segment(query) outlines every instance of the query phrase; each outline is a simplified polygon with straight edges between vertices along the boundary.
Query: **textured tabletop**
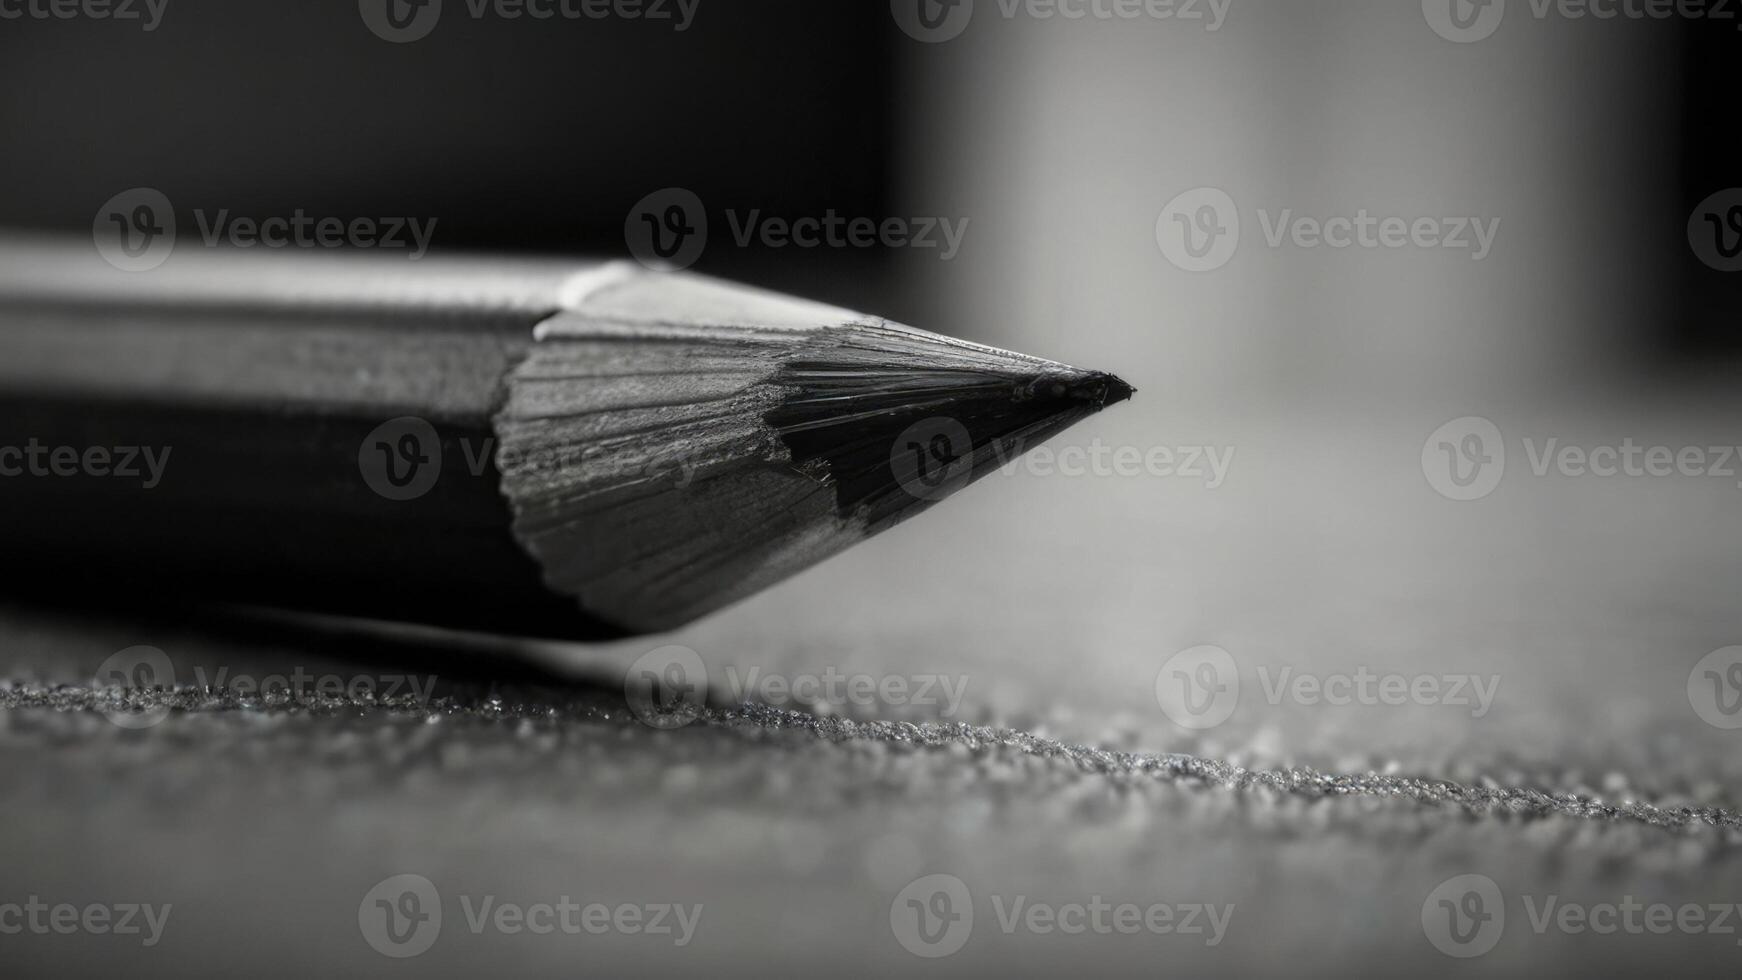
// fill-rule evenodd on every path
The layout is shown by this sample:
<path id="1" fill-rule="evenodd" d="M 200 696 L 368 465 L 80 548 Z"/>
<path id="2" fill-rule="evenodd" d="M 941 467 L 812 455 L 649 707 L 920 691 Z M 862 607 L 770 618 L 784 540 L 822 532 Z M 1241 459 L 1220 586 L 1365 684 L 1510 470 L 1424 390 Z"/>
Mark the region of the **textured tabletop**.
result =
<path id="1" fill-rule="evenodd" d="M 1708 972 L 1736 962 L 1741 766 L 1734 732 L 1705 721 L 1689 691 L 1703 657 L 1740 641 L 1736 478 L 1598 479 L 1534 474 L 1520 440 L 1540 431 L 1572 442 L 1723 443 L 1723 428 L 1664 412 L 1616 429 L 1595 413 L 1540 410 L 1498 417 L 1512 455 L 1498 490 L 1478 501 L 1449 500 L 1425 480 L 1420 451 L 1434 420 L 1181 423 L 1196 439 L 1236 448 L 1224 481 L 1025 470 L 991 478 L 892 533 L 679 635 L 587 648 L 352 633 L 247 617 L 113 615 L 8 606 L 0 622 L 0 778 L 6 901 L 170 905 L 159 934 L 0 936 L 9 975 L 124 968 L 139 975 L 721 973 L 984 974 L 1012 969 L 1239 976 L 1285 961 L 1304 973 L 1516 974 L 1538 967 Z M 673 644 L 696 651 L 710 676 L 710 707 L 643 722 L 623 694 L 626 669 Z M 1186 714 L 1165 696 L 1182 652 L 1210 644 L 1228 653 L 1239 694 L 1226 716 Z M 138 644 L 163 650 L 178 686 L 123 701 L 88 686 L 104 660 Z M 1113 425 L 1063 438 L 1053 448 L 1140 438 Z M 303 679 L 298 695 L 249 690 L 272 674 Z M 792 704 L 788 686 L 830 703 Z"/>

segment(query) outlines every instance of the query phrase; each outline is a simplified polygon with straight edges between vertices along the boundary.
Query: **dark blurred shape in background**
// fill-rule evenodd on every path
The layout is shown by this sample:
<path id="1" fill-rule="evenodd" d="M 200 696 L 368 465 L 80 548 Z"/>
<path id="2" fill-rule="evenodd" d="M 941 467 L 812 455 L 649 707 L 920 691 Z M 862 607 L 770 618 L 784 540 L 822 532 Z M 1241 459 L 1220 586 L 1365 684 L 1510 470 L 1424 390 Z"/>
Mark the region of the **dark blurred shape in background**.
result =
<path id="1" fill-rule="evenodd" d="M 98 205 L 120 190 L 143 185 L 161 189 L 183 214 L 197 208 L 255 217 L 289 214 L 435 216 L 437 248 L 622 254 L 624 218 L 638 199 L 658 188 L 682 185 L 709 201 L 789 216 L 835 208 L 845 214 L 886 214 L 897 126 L 889 74 L 895 29 L 882 5 L 793 1 L 700 5 L 682 32 L 670 20 L 473 18 L 462 0 L 450 0 L 436 29 L 415 43 L 389 44 L 368 31 L 354 2 L 247 4 L 219 0 L 172 0 L 154 32 L 113 21 L 0 21 L 0 135 L 0 224 L 85 232 Z M 864 253 L 790 252 L 759 278 L 802 282 L 806 266 L 864 261 Z M 746 250 L 718 248 L 706 267 L 721 274 L 756 272 L 766 259 Z"/>
<path id="2" fill-rule="evenodd" d="M 1736 97 L 1735 72 L 1742 59 L 1742 36 L 1734 21 L 1702 19 L 1686 21 L 1679 92 L 1665 83 L 1664 110 L 1676 118 L 1681 127 L 1680 188 L 1689 210 L 1719 189 L 1742 185 L 1742 131 Z M 1722 357 L 1728 363 L 1742 355 L 1742 326 L 1735 313 L 1742 308 L 1742 278 L 1692 263 L 1685 266 L 1689 279 L 1679 317 L 1671 318 L 1662 337 L 1671 355 L 1697 359 Z"/>
<path id="3" fill-rule="evenodd" d="M 1556 131 L 1561 176 L 1602 196 L 1602 173 L 1652 181 L 1638 195 L 1678 203 L 1637 221 L 1599 196 L 1579 202 L 1566 242 L 1613 255 L 1605 235 L 1626 234 L 1641 248 L 1626 289 L 1645 312 L 1621 324 L 1579 323 L 1563 338 L 1581 363 L 1608 351 L 1620 362 L 1701 361 L 1742 351 L 1730 318 L 1742 280 L 1684 260 L 1686 209 L 1738 180 L 1729 73 L 1742 42 L 1727 20 L 1531 23 L 1521 8 L 1484 53 L 1432 37 L 1412 9 L 1378 23 L 1374 5 L 1236 5 L 1218 31 L 1171 22 L 1091 24 L 982 15 L 966 38 L 924 45 L 900 33 L 885 3 L 699 3 L 684 31 L 668 20 L 481 18 L 454 0 L 435 31 L 415 43 L 389 44 L 369 32 L 352 2 L 275 5 L 173 0 L 156 29 L 90 19 L 0 22 L 0 225 L 85 231 L 98 204 L 126 187 L 157 187 L 182 211 L 228 209 L 232 215 L 400 215 L 438 218 L 437 248 L 621 254 L 624 216 L 648 192 L 672 185 L 694 190 L 715 214 L 889 216 L 929 187 L 929 213 L 971 214 L 982 254 L 993 239 L 1030 241 L 1058 230 L 981 211 L 987 198 L 949 191 L 1026 180 L 1101 185 L 1095 172 L 1042 173 L 1026 144 L 1054 106 L 1172 151 L 1204 144 L 1203 108 L 1226 115 L 1212 129 L 1247 135 L 1255 174 L 1278 146 L 1285 204 L 1304 209 L 1318 198 L 1300 183 L 1340 171 L 1357 144 L 1319 153 L 1294 129 L 1309 119 L 1319 131 L 1339 122 L 1338 87 L 1352 83 L 1369 94 L 1430 79 L 1433 62 L 1455 57 L 1458 98 L 1503 112 L 1535 103 L 1515 124 Z M 712 247 L 699 268 L 908 318 L 967 315 L 972 321 L 934 327 L 1016 345 L 1027 339 L 999 309 L 910 298 L 915 284 L 943 288 L 936 264 L 894 263 L 888 248 L 768 248 Z M 1244 75 L 1278 114 L 1266 119 L 1188 66 L 1200 57 Z M 1493 142 L 1469 150 L 1515 175 L 1546 159 L 1493 124 Z M 1508 50 L 1541 65 L 1534 96 L 1481 69 L 1482 57 Z M 1443 126 L 1417 102 L 1414 134 L 1345 104 L 1350 126 L 1365 121 L 1404 143 Z M 1390 78 L 1353 46 L 1373 38 L 1431 56 L 1394 63 Z M 1641 132 L 1620 160 L 1604 142 L 1638 124 L 1680 127 L 1680 163 L 1656 131 Z M 1087 71 L 1059 80 L 1045 66 L 1078 44 L 1100 45 Z M 1190 184 L 1158 167 L 1147 211 Z M 1288 329 L 1294 337 L 1260 347 L 1322 343 L 1336 350 L 1352 339 Z M 1279 296 L 1269 319 L 1311 319 L 1311 312 Z M 1515 265 L 1531 258 L 1515 233 L 1494 261 Z M 1614 279 L 1593 266 L 1591 290 L 1609 289 Z M 946 280 L 958 295 L 977 277 L 961 273 Z M 980 280 L 1010 264 L 1007 244 Z M 1283 35 L 1265 29 L 1280 19 L 1297 26 Z M 1101 350 L 1057 351 L 1088 359 Z"/>

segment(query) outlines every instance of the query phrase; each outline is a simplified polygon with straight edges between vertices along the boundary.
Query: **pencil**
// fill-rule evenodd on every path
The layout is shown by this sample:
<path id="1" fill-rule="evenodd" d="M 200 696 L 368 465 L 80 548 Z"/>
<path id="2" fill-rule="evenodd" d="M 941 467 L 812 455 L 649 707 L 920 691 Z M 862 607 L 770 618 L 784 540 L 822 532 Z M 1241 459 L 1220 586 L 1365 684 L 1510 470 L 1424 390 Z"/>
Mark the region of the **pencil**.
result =
<path id="1" fill-rule="evenodd" d="M 690 274 L 652 272 L 634 264 L 432 257 L 416 263 L 354 255 L 191 250 L 146 273 L 114 270 L 87 243 L 0 237 L 0 546 L 8 556 L 0 583 L 10 594 L 58 593 L 235 603 L 508 634 L 584 640 L 671 629 L 768 586 L 908 518 L 1030 446 L 1132 392 L 1119 378 L 934 334 L 836 308 Z"/>

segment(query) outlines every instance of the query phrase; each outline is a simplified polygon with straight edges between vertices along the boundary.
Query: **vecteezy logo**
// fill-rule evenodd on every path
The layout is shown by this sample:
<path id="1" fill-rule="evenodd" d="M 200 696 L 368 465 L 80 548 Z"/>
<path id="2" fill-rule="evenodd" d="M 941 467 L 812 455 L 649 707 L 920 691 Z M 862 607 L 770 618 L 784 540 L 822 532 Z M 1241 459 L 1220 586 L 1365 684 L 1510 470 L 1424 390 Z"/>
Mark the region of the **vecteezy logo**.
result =
<path id="1" fill-rule="evenodd" d="M 706 666 L 697 652 L 685 646 L 669 645 L 644 653 L 632 663 L 625 676 L 624 689 L 631 712 L 643 723 L 661 730 L 676 729 L 696 720 L 698 710 L 705 704 L 708 685 Z"/>
<path id="2" fill-rule="evenodd" d="M 939 43 L 953 39 L 965 30 L 972 18 L 974 0 L 891 0 L 891 11 L 895 21 L 902 31 L 917 40 L 928 43 Z"/>
<path id="3" fill-rule="evenodd" d="M 1424 901 L 1421 912 L 1421 924 L 1426 937 L 1441 952 L 1451 957 L 1468 958 L 1483 955 L 1494 948 L 1504 932 L 1504 906 L 1499 887 L 1492 879 L 1477 873 L 1452 877 L 1434 888 Z"/>
<path id="4" fill-rule="evenodd" d="M 1696 256 L 1708 266 L 1721 272 L 1742 271 L 1742 188 L 1729 188 L 1712 194 L 1699 204 L 1690 215 L 1687 231 L 1690 245 Z"/>
<path id="5" fill-rule="evenodd" d="M 1505 15 L 1505 0 L 1422 0 L 1422 8 L 1425 19 L 1434 32 L 1446 40 L 1458 43 L 1469 43 L 1486 39 L 1498 29 Z"/>
<path id="6" fill-rule="evenodd" d="M 170 689 L 175 685 L 173 665 L 164 650 L 149 646 L 132 646 L 111 655 L 100 665 L 93 679 L 93 688 L 116 688 L 135 691 L 150 691 L 157 688 Z M 155 726 L 166 718 L 170 709 L 160 703 L 141 711 L 112 708 L 100 709 L 109 721 L 122 728 L 139 729 Z"/>
<path id="7" fill-rule="evenodd" d="M 1742 646 L 1730 646 L 1716 650 L 1702 658 L 1689 673 L 1687 691 L 1690 704 L 1701 719 L 1714 727 L 1722 729 L 1742 729 Z"/>
<path id="8" fill-rule="evenodd" d="M 1239 213 L 1234 201 L 1226 192 L 1213 187 L 1200 187 L 1180 194 L 1167 203 L 1158 216 L 1155 227 L 1155 238 L 1164 256 L 1175 266 L 1185 271 L 1202 272 L 1220 268 L 1232 258 L 1238 246 L 1240 230 Z"/>
<path id="9" fill-rule="evenodd" d="M 974 447 L 968 430 L 954 418 L 938 416 L 915 422 L 900 433 L 891 446 L 889 459 L 891 471 L 898 486 L 915 499 L 935 502 L 949 496 L 967 484 L 972 478 L 974 463 Z"/>
<path id="10" fill-rule="evenodd" d="M 358 456 L 359 469 L 366 484 L 380 496 L 393 501 L 409 501 L 423 496 L 435 485 L 442 471 L 442 449 L 438 434 L 429 422 L 418 417 L 406 416 L 385 422 L 370 432 L 361 443 Z"/>
<path id="11" fill-rule="evenodd" d="M 632 255 L 646 267 L 659 271 L 672 271 L 689 267 L 699 259 L 707 242 L 707 215 L 700 198 L 685 188 L 669 187 L 654 192 L 641 199 L 631 210 L 625 222 L 625 239 Z"/>
<path id="12" fill-rule="evenodd" d="M 440 17 L 442 0 L 359 0 L 359 11 L 364 22 L 376 36 L 393 43 L 408 43 L 422 39 L 434 29 Z"/>
<path id="13" fill-rule="evenodd" d="M 365 894 L 358 908 L 358 925 L 365 941 L 380 954 L 394 958 L 409 958 L 426 952 L 439 936 L 442 924 L 442 911 L 439 893 L 430 879 L 414 874 L 399 874 L 380 881 Z"/>
<path id="14" fill-rule="evenodd" d="M 947 957 L 959 951 L 969 939 L 973 926 L 973 901 L 966 884 L 959 878 L 946 874 L 932 874 L 913 880 L 897 894 L 890 907 L 890 923 L 893 934 L 902 947 L 914 955 L 925 958 Z"/>
<path id="15" fill-rule="evenodd" d="M 1434 490 L 1449 499 L 1460 501 L 1473 501 L 1487 496 L 1499 485 L 1505 469 L 1505 448 L 1501 432 L 1494 423 L 1482 417 L 1463 417 L 1446 423 L 1434 431 L 1422 446 L 1421 465 L 1425 477 Z"/>
<path id="16" fill-rule="evenodd" d="M 1155 696 L 1164 713 L 1178 726 L 1195 730 L 1204 730 L 1223 724 L 1237 708 L 1240 690 L 1240 678 L 1234 659 L 1225 649 L 1211 645 L 1200 645 L 1182 651 L 1169 658 L 1158 671 L 1154 684 Z"/>
<path id="17" fill-rule="evenodd" d="M 98 210 L 93 223 L 93 241 L 99 253 L 111 266 L 126 272 L 148 271 L 162 265 L 172 252 L 176 235 L 175 217 L 169 200 L 162 192 L 152 188 L 141 187 L 128 190 L 114 196 Z"/>

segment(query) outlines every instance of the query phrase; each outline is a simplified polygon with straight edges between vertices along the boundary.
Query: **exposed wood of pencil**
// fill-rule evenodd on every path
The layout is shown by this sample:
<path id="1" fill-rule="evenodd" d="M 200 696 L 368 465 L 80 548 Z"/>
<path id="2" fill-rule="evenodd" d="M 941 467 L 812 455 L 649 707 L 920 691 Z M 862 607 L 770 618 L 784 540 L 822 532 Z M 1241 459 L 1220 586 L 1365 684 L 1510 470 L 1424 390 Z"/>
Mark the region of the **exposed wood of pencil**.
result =
<path id="1" fill-rule="evenodd" d="M 179 252 L 151 273 L 114 272 L 87 245 L 0 239 L 0 544 L 11 558 L 0 581 L 9 591 L 84 589 L 98 595 L 174 595 L 521 634 L 585 638 L 673 627 L 765 587 L 927 507 L 936 497 L 901 472 L 899 440 L 916 424 L 943 418 L 973 446 L 953 446 L 962 483 L 992 469 L 998 460 L 1130 393 L 1117 378 L 943 337 L 846 311 L 693 276 L 652 274 L 632 266 L 432 259 L 416 264 L 358 257 Z M 427 420 L 439 443 L 440 479 L 413 499 L 388 499 L 363 474 L 361 458 L 398 447 L 368 445 L 383 423 L 405 416 Z M 120 476 L 6 474 L 7 447 L 156 449 L 163 464 L 155 486 Z"/>

